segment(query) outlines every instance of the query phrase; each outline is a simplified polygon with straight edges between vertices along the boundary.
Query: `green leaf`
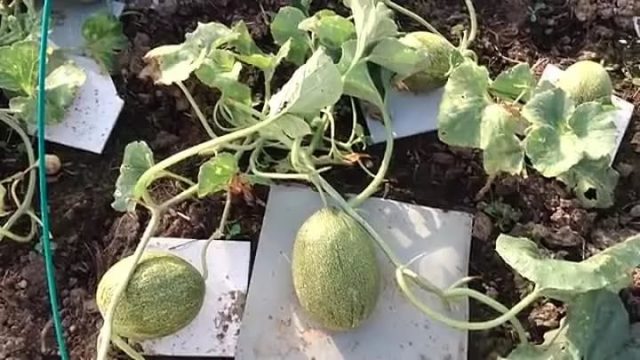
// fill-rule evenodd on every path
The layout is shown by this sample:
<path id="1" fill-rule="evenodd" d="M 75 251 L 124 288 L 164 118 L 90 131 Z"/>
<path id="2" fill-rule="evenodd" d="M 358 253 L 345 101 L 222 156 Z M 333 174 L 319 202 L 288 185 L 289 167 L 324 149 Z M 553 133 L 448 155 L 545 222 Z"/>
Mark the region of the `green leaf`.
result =
<path id="1" fill-rule="evenodd" d="M 0 185 L 0 217 L 3 217 L 9 215 L 9 212 L 6 210 L 5 199 L 7 192 L 6 188 L 1 184 Z"/>
<path id="2" fill-rule="evenodd" d="M 251 105 L 251 89 L 245 84 L 238 81 L 239 76 L 242 69 L 242 64 L 236 61 L 234 54 L 226 50 L 215 49 L 209 55 L 202 63 L 202 65 L 194 72 L 198 79 L 208 86 L 219 89 L 222 93 L 223 97 L 235 100 L 244 104 Z"/>
<path id="3" fill-rule="evenodd" d="M 486 172 L 492 176 L 501 172 L 506 172 L 514 175 L 522 172 L 524 164 L 524 151 L 517 135 L 518 125 L 517 119 L 508 111 L 503 106 L 496 104 L 491 104 L 485 108 L 482 116 L 480 148 L 483 149 L 483 164 Z"/>
<path id="4" fill-rule="evenodd" d="M 398 28 L 393 19 L 393 13 L 383 2 L 376 0 L 344 0 L 345 5 L 352 10 L 357 36 L 357 44 L 354 58 L 360 60 L 371 45 L 384 38 L 397 36 L 398 32 Z"/>
<path id="5" fill-rule="evenodd" d="M 327 106 L 335 104 L 340 98 L 343 92 L 343 89 L 340 72 L 329 56 L 328 57 L 320 48 L 309 58 L 305 64 L 297 69 L 286 84 L 270 99 L 269 106 L 271 115 L 284 111 L 297 114 L 305 114 L 314 113 Z"/>
<path id="6" fill-rule="evenodd" d="M 244 55 L 264 54 L 254 41 L 250 34 L 246 24 L 244 21 L 238 21 L 232 28 L 232 32 L 238 36 L 236 38 L 230 41 L 229 45 L 233 47 L 239 54 Z"/>
<path id="7" fill-rule="evenodd" d="M 440 105 L 438 117 L 438 133 L 440 140 L 450 145 L 479 148 L 481 143 L 480 135 L 482 114 L 485 108 L 490 102 L 488 98 L 487 91 L 489 84 L 489 75 L 487 69 L 476 64 L 472 60 L 467 60 L 453 70 L 445 87 L 442 101 Z"/>
<path id="8" fill-rule="evenodd" d="M 337 14 L 331 10 L 322 10 L 299 23 L 299 29 L 314 33 L 322 45 L 332 49 L 340 49 L 343 44 L 349 40 L 355 38 L 355 28 L 353 23 L 347 19 Z"/>
<path id="9" fill-rule="evenodd" d="M 560 329 L 550 331 L 545 334 L 545 342 L 537 346 L 527 344 L 519 347 L 510 354 L 507 359 L 520 360 L 552 360 L 609 359 L 636 359 L 632 357 L 620 357 L 620 355 L 632 341 L 628 314 L 618 294 L 603 290 L 597 290 L 580 295 L 568 304 L 567 316 L 562 320 L 562 324 Z"/>
<path id="10" fill-rule="evenodd" d="M 540 126 L 532 129 L 524 140 L 524 144 L 527 155 L 530 159 L 534 168 L 542 173 L 543 176 L 550 177 L 555 177 L 567 171 L 581 160 L 582 155 L 579 151 L 579 139 L 572 133 L 562 133 L 550 126 Z"/>
<path id="11" fill-rule="evenodd" d="M 126 212 L 134 210 L 136 201 L 143 195 L 140 193 L 135 193 L 135 189 L 137 181 L 142 175 L 146 171 L 154 165 L 153 152 L 144 141 L 129 143 L 125 148 L 123 161 L 120 167 L 120 174 L 116 182 L 116 188 L 114 194 L 114 200 L 111 205 L 116 211 Z"/>
<path id="12" fill-rule="evenodd" d="M 354 66 L 350 68 L 356 48 L 356 40 L 351 40 L 344 43 L 342 47 L 342 56 L 337 66 L 340 71 L 343 75 L 342 79 L 344 88 L 344 94 L 353 97 L 370 102 L 380 108 L 384 108 L 383 100 L 372 79 L 369 71 L 367 62 L 363 61 L 359 62 Z"/>
<path id="13" fill-rule="evenodd" d="M 271 32 L 275 42 L 279 45 L 283 45 L 287 41 L 291 40 L 291 48 L 288 54 L 287 59 L 296 65 L 300 65 L 304 63 L 307 55 L 310 51 L 309 43 L 310 39 L 306 33 L 298 28 L 299 25 L 306 17 L 302 10 L 289 6 L 281 8 L 271 24 Z"/>
<path id="14" fill-rule="evenodd" d="M 518 98 L 525 100 L 529 99 L 531 93 L 536 86 L 536 80 L 528 63 L 521 63 L 499 74 L 491 85 L 491 91 L 498 96 L 510 100 L 514 100 Z"/>
<path id="15" fill-rule="evenodd" d="M 187 34 L 183 43 L 178 45 L 166 45 L 151 50 L 145 56 L 146 60 L 153 62 L 156 71 L 153 75 L 155 79 L 156 83 L 167 85 L 188 79 L 192 72 L 199 68 L 211 51 L 239 37 L 238 33 L 234 32 L 223 24 L 213 22 L 211 23 L 199 23 L 195 31 Z"/>
<path id="16" fill-rule="evenodd" d="M 423 69 L 428 62 L 428 54 L 415 48 L 409 46 L 403 43 L 398 38 L 386 38 L 380 41 L 373 49 L 367 60 L 388 69 L 401 76 L 408 76 L 416 73 L 418 70 Z"/>
<path id="17" fill-rule="evenodd" d="M 239 170 L 236 158 L 230 153 L 222 152 L 202 165 L 200 168 L 198 176 L 198 186 L 197 193 L 200 198 L 228 189 L 230 183 Z"/>
<path id="18" fill-rule="evenodd" d="M 101 12 L 92 15 L 85 21 L 82 27 L 82 35 L 85 41 L 85 47 L 90 55 L 110 72 L 115 71 L 115 52 L 124 49 L 127 43 L 126 37 L 124 36 L 122 24 L 119 19 L 109 13 Z"/>
<path id="19" fill-rule="evenodd" d="M 617 133 L 612 114 L 601 105 L 594 103 L 585 103 L 575 108 L 574 104 L 566 93 L 557 87 L 546 91 L 537 93 L 522 109 L 522 115 L 532 124 L 524 142 L 527 155 L 530 159 L 534 168 L 547 177 L 554 177 L 566 172 L 586 156 L 593 159 L 597 159 L 609 154 L 615 146 Z"/>
<path id="20" fill-rule="evenodd" d="M 293 0 L 292 2 L 292 6 L 303 11 L 305 15 L 309 13 L 310 7 L 312 0 Z"/>
<path id="21" fill-rule="evenodd" d="M 308 135 L 312 133 L 310 125 L 303 119 L 299 117 L 291 115 L 285 115 L 272 124 L 260 130 L 259 132 L 262 138 L 269 139 L 274 139 L 279 141 L 285 145 L 291 146 L 296 138 L 299 138 Z"/>
<path id="22" fill-rule="evenodd" d="M 615 200 L 614 195 L 615 188 L 619 179 L 619 174 L 609 166 L 611 159 L 607 156 L 597 160 L 584 159 L 574 166 L 567 172 L 558 176 L 558 179 L 566 184 L 571 188 L 583 204 L 588 207 L 607 208 L 613 205 Z"/>
<path id="23" fill-rule="evenodd" d="M 554 128 L 558 128 L 566 124 L 566 119 L 568 119 L 574 108 L 574 103 L 564 91 L 558 88 L 554 88 L 537 94 L 522 108 L 522 115 L 530 122 L 534 125 L 545 126 L 550 126 Z"/>
<path id="24" fill-rule="evenodd" d="M 638 264 L 638 254 L 640 250 L 640 236 L 634 236 L 601 252 L 582 262 L 572 262 L 547 258 L 532 240 L 502 234 L 498 238 L 496 244 L 496 250 L 505 262 L 523 277 L 535 283 L 537 288 L 543 291 L 541 295 L 562 301 L 569 301 L 577 295 L 596 290 L 606 290 L 616 292 L 630 284 L 632 271 Z"/>
<path id="25" fill-rule="evenodd" d="M 49 124 L 59 123 L 63 120 L 70 105 L 72 105 L 75 99 L 79 89 L 86 82 L 86 73 L 79 67 L 70 63 L 68 63 L 57 68 L 50 73 L 45 80 L 46 112 L 46 123 Z M 10 109 L 17 111 L 22 119 L 33 124 L 37 122 L 37 98 L 34 94 L 32 97 L 25 97 L 21 96 L 10 99 L 9 105 Z"/>
<path id="26" fill-rule="evenodd" d="M 606 111 L 602 104 L 595 102 L 587 102 L 579 105 L 568 120 L 568 125 L 572 129 L 583 144 L 582 150 L 586 156 L 592 159 L 598 159 L 609 155 L 616 145 L 617 131 L 614 121 L 615 111 Z"/>
<path id="27" fill-rule="evenodd" d="M 269 55 L 260 54 L 246 55 L 237 55 L 238 60 L 261 69 L 265 73 L 265 82 L 270 82 L 272 79 L 276 69 L 285 58 L 287 57 L 291 50 L 291 40 L 288 40 L 280 47 L 276 55 L 269 54 Z"/>
<path id="28" fill-rule="evenodd" d="M 26 41 L 16 42 L 9 46 L 0 47 L 0 88 L 5 90 L 23 95 L 29 96 L 34 94 L 37 80 L 38 45 L 35 41 Z"/>

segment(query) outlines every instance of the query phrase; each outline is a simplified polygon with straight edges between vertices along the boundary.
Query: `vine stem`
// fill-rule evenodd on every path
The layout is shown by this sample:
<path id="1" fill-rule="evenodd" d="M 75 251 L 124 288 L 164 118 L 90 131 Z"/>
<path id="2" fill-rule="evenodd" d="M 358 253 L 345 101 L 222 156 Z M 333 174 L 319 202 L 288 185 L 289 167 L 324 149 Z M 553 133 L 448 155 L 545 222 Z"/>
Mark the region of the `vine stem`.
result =
<path id="1" fill-rule="evenodd" d="M 104 323 L 99 333 L 97 346 L 98 350 L 97 356 L 97 360 L 106 360 L 113 333 L 113 318 L 115 313 L 115 309 L 127 286 L 133 274 L 136 267 L 142 256 L 147 245 L 159 224 L 162 217 L 166 210 L 177 203 L 185 200 L 197 192 L 197 185 L 194 185 L 179 194 L 159 205 L 148 208 L 151 213 L 151 217 L 139 242 L 133 255 L 133 261 L 125 277 L 116 289 L 107 308 L 106 314 L 104 314 Z"/>
<path id="2" fill-rule="evenodd" d="M 349 205 L 355 208 L 359 207 L 366 200 L 374 193 L 378 190 L 379 185 L 384 181 L 385 176 L 390 164 L 394 146 L 394 141 L 390 118 L 387 110 L 384 108 L 382 109 L 386 141 L 384 154 L 378 171 L 370 183 L 357 195 L 349 200 Z"/>
<path id="3" fill-rule="evenodd" d="M 436 28 L 423 18 L 419 15 L 405 8 L 398 4 L 397 4 L 390 0 L 384 0 L 384 3 L 392 9 L 412 19 L 423 26 L 428 30 L 433 33 L 440 36 L 447 41 L 451 46 L 456 47 L 450 43 L 448 39 L 441 34 Z"/>
<path id="4" fill-rule="evenodd" d="M 416 295 L 410 290 L 405 280 L 402 267 L 396 270 L 396 281 L 402 290 L 402 292 L 411 303 L 425 314 L 433 319 L 453 328 L 464 330 L 485 330 L 499 326 L 512 319 L 519 313 L 541 296 L 541 291 L 537 289 L 525 297 L 517 304 L 507 312 L 492 320 L 480 322 L 469 322 L 452 319 L 442 315 L 429 307 L 418 299 Z"/>
<path id="5" fill-rule="evenodd" d="M 283 111 L 251 126 L 204 142 L 175 154 L 157 163 L 145 171 L 141 176 L 135 186 L 135 193 L 143 193 L 146 188 L 150 185 L 157 173 L 179 162 L 209 149 L 218 147 L 230 142 L 250 135 L 271 124 L 276 121 L 284 115 L 287 111 Z"/>
<path id="6" fill-rule="evenodd" d="M 33 237 L 11 237 L 10 234 L 14 234 L 9 229 L 29 210 L 35 193 L 36 180 L 35 167 L 32 166 L 36 163 L 35 156 L 28 137 L 24 130 L 19 126 L 11 116 L 0 112 L 0 121 L 3 122 L 18 134 L 22 142 L 24 143 L 30 169 L 29 172 L 29 177 L 26 192 L 22 202 L 18 204 L 18 208 L 16 210 L 3 225 L 1 228 L 0 237 L 0 242 L 6 235 L 17 241 L 28 241 Z"/>
<path id="7" fill-rule="evenodd" d="M 477 16 L 474 5 L 472 0 L 465 0 L 465 4 L 468 10 L 470 21 L 470 29 L 469 33 L 464 42 L 461 46 L 462 50 L 468 49 L 471 44 L 475 39 L 477 35 L 478 24 L 477 21 Z"/>
<path id="8" fill-rule="evenodd" d="M 181 90 L 194 110 L 198 118 L 202 124 L 204 128 L 207 133 L 212 139 L 217 137 L 200 108 L 191 94 L 182 81 L 177 81 L 176 84 Z"/>

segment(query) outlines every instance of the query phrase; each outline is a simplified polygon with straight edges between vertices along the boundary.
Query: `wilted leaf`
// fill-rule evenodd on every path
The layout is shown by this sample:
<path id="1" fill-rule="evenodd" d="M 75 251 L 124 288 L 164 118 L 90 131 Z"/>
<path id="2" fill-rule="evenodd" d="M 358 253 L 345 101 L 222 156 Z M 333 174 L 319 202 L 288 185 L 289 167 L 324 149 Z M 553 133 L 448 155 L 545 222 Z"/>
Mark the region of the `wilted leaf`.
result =
<path id="1" fill-rule="evenodd" d="M 241 83 L 238 79 L 242 68 L 242 64 L 236 61 L 234 54 L 226 50 L 214 49 L 201 64 L 201 66 L 194 72 L 198 79 L 208 86 L 219 89 L 222 93 L 224 98 L 228 98 L 249 105 L 251 104 L 251 89 L 245 84 Z"/>
<path id="2" fill-rule="evenodd" d="M 0 88 L 8 91 L 17 93 L 28 96 L 34 95 L 37 80 L 38 44 L 33 41 L 26 40 L 9 45 L 0 47 Z"/>
<path id="3" fill-rule="evenodd" d="M 264 54 L 254 41 L 250 34 L 246 24 L 244 21 L 238 21 L 232 28 L 232 32 L 236 34 L 235 39 L 231 40 L 229 44 L 241 55 L 245 55 Z"/>
<path id="4" fill-rule="evenodd" d="M 614 169 L 609 166 L 610 162 L 609 156 L 596 160 L 584 159 L 574 166 L 567 172 L 558 176 L 557 178 L 569 186 L 584 205 L 588 207 L 607 208 L 614 204 L 614 194 L 615 188 L 619 179 L 619 175 Z"/>
<path id="5" fill-rule="evenodd" d="M 480 135 L 482 114 L 486 106 L 490 103 L 487 92 L 489 84 L 489 75 L 487 69 L 476 64 L 472 61 L 468 60 L 453 70 L 444 89 L 444 94 L 440 106 L 438 116 L 438 134 L 441 141 L 453 146 L 480 147 L 481 141 Z"/>
<path id="6" fill-rule="evenodd" d="M 341 75 L 336 66 L 328 56 L 321 50 L 317 50 L 307 61 L 304 65 L 298 68 L 291 77 L 289 81 L 271 99 L 269 103 L 270 113 L 273 115 L 285 110 L 291 113 L 302 114 L 314 113 L 325 107 L 333 104 L 337 102 L 343 93 L 343 88 L 341 79 Z"/>
<path id="7" fill-rule="evenodd" d="M 331 10 L 322 10 L 299 23 L 299 29 L 314 33 L 322 45 L 334 49 L 340 49 L 343 43 L 354 38 L 355 38 L 355 28 L 353 23 L 347 19 L 337 14 Z"/>
<path id="8" fill-rule="evenodd" d="M 519 347 L 510 354 L 506 359 L 519 360 L 561 360 L 602 359 L 631 360 L 636 358 L 622 355 L 626 348 L 632 341 L 630 330 L 629 316 L 618 294 L 605 290 L 596 290 L 578 296 L 572 301 L 567 304 L 568 309 L 566 318 L 564 318 L 560 329 L 551 331 L 545 334 L 545 342 L 537 346 L 527 344 Z"/>
<path id="9" fill-rule="evenodd" d="M 124 49 L 127 43 L 127 39 L 124 35 L 121 21 L 110 13 L 97 13 L 92 15 L 83 23 L 82 30 L 82 34 L 85 41 L 85 46 L 91 57 L 92 57 L 100 63 L 110 72 L 115 71 L 115 52 Z"/>
<path id="10" fill-rule="evenodd" d="M 152 151 L 145 142 L 132 142 L 127 145 L 124 152 L 123 161 L 120 167 L 120 174 L 116 182 L 116 189 L 114 193 L 114 200 L 111 205 L 116 211 L 126 212 L 127 211 L 134 211 L 136 202 L 143 194 L 136 194 L 134 190 L 137 182 L 144 172 L 154 165 L 153 155 Z"/>
<path id="11" fill-rule="evenodd" d="M 582 262 L 573 262 L 546 258 L 534 242 L 528 239 L 509 236 L 503 234 L 498 237 L 496 244 L 496 250 L 505 262 L 523 277 L 535 283 L 537 288 L 541 290 L 543 296 L 563 301 L 569 301 L 578 295 L 595 290 L 606 290 L 616 292 L 630 284 L 632 271 L 640 262 L 637 254 L 640 252 L 640 236 L 634 236 L 601 252 Z"/>
<path id="12" fill-rule="evenodd" d="M 396 36 L 398 32 L 397 26 L 393 19 L 393 13 L 382 1 L 374 0 L 344 0 L 345 5 L 351 9 L 357 35 L 357 44 L 354 58 L 360 60 L 365 54 L 365 52 L 369 46 L 384 38 Z"/>
<path id="13" fill-rule="evenodd" d="M 220 153 L 202 165 L 200 168 L 198 176 L 198 188 L 197 192 L 199 197 L 204 197 L 227 189 L 239 169 L 236 158 L 231 153 Z"/>
<path id="14" fill-rule="evenodd" d="M 74 101 L 79 89 L 86 81 L 86 73 L 80 68 L 74 64 L 68 63 L 57 68 L 50 73 L 45 80 L 46 112 L 46 117 L 45 121 L 47 124 L 60 123 L 64 118 L 68 108 Z M 33 124 L 37 122 L 37 107 L 36 94 L 30 97 L 22 96 L 12 98 L 9 103 L 9 107 L 13 110 L 17 111 L 22 119 Z"/>
<path id="15" fill-rule="evenodd" d="M 237 38 L 238 34 L 234 32 L 223 24 L 213 22 L 211 23 L 199 23 L 195 31 L 187 34 L 183 43 L 178 45 L 166 45 L 151 50 L 145 55 L 145 59 L 152 62 L 156 68 L 153 75 L 157 83 L 168 85 L 188 79 L 192 72 L 200 67 L 208 54 L 214 49 Z"/>
<path id="16" fill-rule="evenodd" d="M 574 104 L 565 92 L 558 88 L 538 93 L 523 107 L 522 114 L 532 125 L 524 142 L 527 155 L 531 160 L 533 167 L 547 177 L 554 177 L 566 172 L 586 156 L 597 158 L 608 155 L 615 145 L 616 129 L 612 118 L 601 105 L 586 103 L 575 108 Z"/>
<path id="17" fill-rule="evenodd" d="M 420 69 L 424 68 L 428 61 L 428 56 L 425 52 L 402 43 L 399 39 L 393 38 L 385 38 L 379 42 L 368 56 L 367 60 L 388 69 L 401 76 L 406 76 L 414 74 Z"/>
<path id="18" fill-rule="evenodd" d="M 291 42 L 291 47 L 287 57 L 288 60 L 297 65 L 300 65 L 304 63 L 307 55 L 310 51 L 309 43 L 310 39 L 306 33 L 298 28 L 299 25 L 306 17 L 302 10 L 291 6 L 281 7 L 270 26 L 272 35 L 275 41 L 278 45 L 282 45 L 290 40 Z"/>
<path id="19" fill-rule="evenodd" d="M 337 66 L 343 75 L 342 79 L 344 84 L 344 94 L 350 96 L 366 101 L 380 108 L 384 107 L 383 100 L 372 79 L 369 71 L 367 62 L 363 61 L 359 62 L 349 70 L 349 68 L 352 62 L 356 47 L 356 40 L 351 40 L 344 43 L 342 47 L 342 56 Z"/>
<path id="20" fill-rule="evenodd" d="M 492 92 L 496 95 L 510 100 L 514 100 L 520 97 L 521 100 L 526 100 L 530 97 L 531 93 L 536 86 L 536 82 L 532 71 L 528 63 L 521 63 L 499 74 L 491 85 Z"/>
<path id="21" fill-rule="evenodd" d="M 485 171 L 491 175 L 497 174 L 501 172 L 506 172 L 512 174 L 518 174 L 522 171 L 524 163 L 524 152 L 521 143 L 516 134 L 518 127 L 517 119 L 508 111 L 500 105 L 496 104 L 492 104 L 485 108 L 482 116 L 480 149 L 483 149 L 483 163 Z"/>
<path id="22" fill-rule="evenodd" d="M 299 117 L 291 115 L 284 115 L 284 116 L 268 126 L 259 131 L 262 138 L 269 139 L 275 139 L 286 145 L 292 145 L 294 139 L 312 134 L 311 128 L 305 120 Z"/>

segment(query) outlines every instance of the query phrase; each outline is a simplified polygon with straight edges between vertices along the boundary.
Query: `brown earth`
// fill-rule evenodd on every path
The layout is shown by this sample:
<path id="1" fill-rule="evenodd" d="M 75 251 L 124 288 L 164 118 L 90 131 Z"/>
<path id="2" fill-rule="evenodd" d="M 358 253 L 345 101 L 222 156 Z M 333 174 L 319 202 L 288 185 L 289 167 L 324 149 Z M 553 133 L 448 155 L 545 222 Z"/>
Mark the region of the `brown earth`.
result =
<path id="1" fill-rule="evenodd" d="M 515 277 L 494 252 L 495 240 L 500 231 L 533 236 L 560 257 L 577 261 L 640 231 L 639 203 L 640 197 L 640 90 L 623 77 L 635 68 L 634 76 L 639 77 L 640 45 L 626 19 L 632 15 L 631 1 L 577 0 L 510 0 L 501 2 L 477 0 L 480 28 L 473 49 L 494 74 L 518 61 L 569 64 L 577 59 L 592 58 L 611 64 L 617 94 L 637 106 L 614 166 L 622 173 L 616 193 L 616 205 L 607 210 L 584 210 L 560 184 L 531 173 L 528 178 L 500 177 L 480 203 L 473 198 L 486 181 L 478 153 L 453 149 L 439 142 L 434 133 L 398 140 L 388 179 L 380 194 L 392 199 L 448 209 L 461 209 L 477 214 L 469 274 L 481 276 L 472 286 L 494 297 L 508 306 L 517 302 L 525 284 Z M 133 250 L 148 216 L 142 211 L 134 215 L 121 215 L 109 207 L 125 144 L 134 140 L 146 140 L 160 159 L 206 138 L 180 92 L 137 78 L 143 66 L 141 56 L 154 46 L 181 42 L 185 32 L 193 30 L 197 22 L 245 20 L 258 43 L 268 50 L 271 40 L 268 31 L 269 17 L 288 1 L 258 1 L 224 0 L 212 2 L 194 1 L 169 2 L 154 11 L 141 2 L 131 7 L 122 18 L 131 45 L 121 56 L 122 71 L 114 77 L 126 105 L 103 155 L 94 155 L 50 144 L 48 149 L 62 158 L 64 172 L 51 182 L 49 191 L 56 269 L 66 335 L 72 359 L 91 359 L 100 322 L 93 296 L 99 277 L 114 261 Z M 34 360 L 51 357 L 56 351 L 50 320 L 43 263 L 34 243 L 21 245 L 5 241 L 0 244 L 0 358 Z M 221 213 L 223 198 L 184 202 L 163 219 L 160 235 L 206 238 L 214 231 Z M 462 1 L 397 1 L 432 21 L 442 31 L 467 20 Z M 515 336 L 507 326 L 470 334 L 469 359 L 493 359 L 498 354 L 504 355 L 513 347 Z M 267 191 L 256 187 L 256 201 L 235 200 L 231 220 L 241 225 L 237 239 L 257 240 Z M 544 330 L 555 327 L 565 311 L 559 303 L 540 302 L 520 315 L 534 341 L 539 341 Z M 330 180 L 338 180 L 342 191 L 360 190 L 367 179 L 359 170 L 346 169 L 331 173 Z M 10 145 L 1 145 L 0 175 L 7 175 L 18 169 Z M 637 286 L 623 293 L 633 319 L 640 319 L 640 290 Z M 494 315 L 485 309 L 473 305 L 471 319 L 488 319 Z M 373 163 L 381 157 L 382 148 L 370 148 Z M 416 28 L 412 21 L 399 17 L 404 29 Z M 172 192 L 171 184 L 163 184 L 156 192 Z M 488 214 L 487 205 L 504 210 Z M 202 101 L 211 97 L 194 89 Z M 332 8 L 332 1 L 315 1 L 314 6 L 328 3 Z M 192 173 L 195 167 L 187 165 L 183 169 Z"/>

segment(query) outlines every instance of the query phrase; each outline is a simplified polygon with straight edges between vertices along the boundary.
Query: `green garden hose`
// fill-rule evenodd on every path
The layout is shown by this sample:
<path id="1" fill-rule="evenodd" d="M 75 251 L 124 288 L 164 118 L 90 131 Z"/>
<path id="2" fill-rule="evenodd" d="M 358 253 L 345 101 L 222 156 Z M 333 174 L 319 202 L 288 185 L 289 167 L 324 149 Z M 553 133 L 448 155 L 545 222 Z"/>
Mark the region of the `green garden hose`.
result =
<path id="1" fill-rule="evenodd" d="M 57 291 L 55 277 L 55 268 L 52 255 L 49 235 L 50 233 L 47 192 L 47 182 L 45 156 L 45 126 L 46 108 L 45 85 L 47 62 L 47 54 L 49 21 L 51 12 L 51 4 L 52 0 L 44 0 L 42 11 L 41 26 L 41 38 L 38 63 L 37 116 L 38 151 L 38 164 L 39 184 L 40 206 L 41 211 L 42 231 L 41 243 L 45 264 L 47 283 L 51 309 L 54 327 L 59 354 L 62 360 L 69 360 L 68 352 L 66 347 L 58 302 Z"/>

